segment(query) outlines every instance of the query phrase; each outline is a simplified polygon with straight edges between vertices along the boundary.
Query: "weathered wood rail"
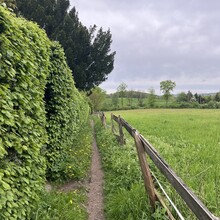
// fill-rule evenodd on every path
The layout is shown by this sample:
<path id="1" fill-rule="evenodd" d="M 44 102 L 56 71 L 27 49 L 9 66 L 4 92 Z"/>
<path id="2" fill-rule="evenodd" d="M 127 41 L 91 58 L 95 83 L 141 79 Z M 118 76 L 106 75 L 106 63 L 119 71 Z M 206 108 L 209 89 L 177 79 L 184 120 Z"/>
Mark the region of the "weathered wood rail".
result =
<path id="1" fill-rule="evenodd" d="M 150 199 L 150 202 L 153 209 L 155 208 L 155 201 L 157 200 L 166 208 L 167 214 L 170 219 L 175 219 L 165 204 L 163 200 L 158 192 L 154 186 L 152 179 L 151 172 L 146 159 L 146 153 L 150 157 L 153 162 L 160 171 L 166 178 L 179 195 L 180 195 L 187 205 L 192 211 L 199 220 L 220 220 L 220 218 L 213 215 L 207 208 L 184 182 L 181 178 L 176 175 L 176 174 L 159 154 L 151 144 L 134 128 L 127 122 L 119 116 L 118 117 L 112 114 L 111 115 L 111 122 L 112 130 L 114 133 L 117 131 L 114 126 L 115 121 L 118 125 L 119 135 L 116 135 L 120 143 L 123 144 L 125 143 L 123 131 L 123 126 L 127 131 L 134 139 L 137 150 L 139 160 L 146 190 Z M 106 126 L 106 118 L 104 114 L 105 113 L 101 113 L 101 119 L 104 126 Z"/>

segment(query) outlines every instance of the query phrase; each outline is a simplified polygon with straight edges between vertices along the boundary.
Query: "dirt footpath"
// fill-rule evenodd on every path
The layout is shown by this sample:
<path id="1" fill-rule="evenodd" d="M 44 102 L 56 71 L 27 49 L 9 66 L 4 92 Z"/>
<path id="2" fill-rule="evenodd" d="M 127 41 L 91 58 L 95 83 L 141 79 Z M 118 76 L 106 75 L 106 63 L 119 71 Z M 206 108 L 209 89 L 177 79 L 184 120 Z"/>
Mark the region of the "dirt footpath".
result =
<path id="1" fill-rule="evenodd" d="M 92 121 L 93 135 L 93 152 L 92 156 L 91 173 L 91 177 L 89 185 L 88 200 L 87 213 L 88 211 L 89 216 L 88 220 L 104 220 L 103 199 L 103 184 L 104 182 L 103 177 L 104 177 L 101 165 L 101 162 L 99 153 L 94 133 L 94 125 Z"/>

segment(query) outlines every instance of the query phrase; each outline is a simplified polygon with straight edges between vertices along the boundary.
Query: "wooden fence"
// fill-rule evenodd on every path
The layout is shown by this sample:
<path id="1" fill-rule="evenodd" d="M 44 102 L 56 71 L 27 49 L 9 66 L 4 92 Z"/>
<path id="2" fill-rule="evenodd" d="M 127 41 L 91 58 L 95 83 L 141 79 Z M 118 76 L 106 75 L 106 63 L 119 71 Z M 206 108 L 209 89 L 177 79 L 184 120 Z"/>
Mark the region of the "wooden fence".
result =
<path id="1" fill-rule="evenodd" d="M 169 182 L 176 191 L 182 198 L 198 219 L 203 220 L 220 220 L 220 219 L 212 214 L 198 198 L 187 186 L 180 177 L 178 177 L 175 173 L 164 160 L 150 143 L 134 128 L 123 119 L 119 115 L 118 117 L 112 114 L 111 115 L 111 128 L 113 133 L 114 133 L 121 144 L 125 143 L 123 128 L 125 128 L 130 135 L 134 138 L 135 143 L 139 160 L 144 181 L 145 188 L 148 195 L 150 199 L 150 203 L 154 211 L 155 207 L 155 202 L 159 201 L 166 210 L 168 217 L 173 220 L 175 219 L 163 200 L 159 193 L 155 187 L 152 179 L 152 175 L 146 158 L 146 154 L 148 155 L 156 166 Z M 100 117 L 104 126 L 106 127 L 106 118 L 104 114 L 105 113 L 101 113 Z M 115 121 L 118 125 L 118 129 L 113 126 Z M 115 134 L 117 130 L 119 131 L 119 135 Z M 184 219 L 183 217 L 179 218 Z"/>

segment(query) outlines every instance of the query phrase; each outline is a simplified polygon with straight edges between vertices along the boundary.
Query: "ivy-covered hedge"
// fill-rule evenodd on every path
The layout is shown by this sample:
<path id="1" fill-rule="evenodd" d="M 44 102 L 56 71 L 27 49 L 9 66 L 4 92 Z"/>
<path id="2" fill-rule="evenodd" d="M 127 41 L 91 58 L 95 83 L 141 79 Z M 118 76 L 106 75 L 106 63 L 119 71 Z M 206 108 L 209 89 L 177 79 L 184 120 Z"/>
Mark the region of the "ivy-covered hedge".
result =
<path id="1" fill-rule="evenodd" d="M 52 180 L 59 181 L 63 181 L 71 178 L 71 170 L 67 168 L 67 164 L 71 158 L 70 150 L 74 148 L 73 144 L 82 125 L 88 118 L 88 114 L 89 110 L 88 105 L 85 100 L 75 87 L 71 72 L 65 61 L 66 59 L 63 50 L 58 43 L 54 42 L 51 48 L 52 52 L 51 57 L 51 67 L 46 90 L 45 94 L 47 118 L 47 123 L 48 143 L 46 148 L 47 168 L 47 178 Z"/>
<path id="2" fill-rule="evenodd" d="M 5 219 L 9 220 L 18 219 L 27 219 L 31 210 L 38 198 L 38 194 L 42 187 L 44 182 L 45 172 L 45 161 L 41 154 L 41 149 L 47 140 L 46 129 L 45 130 L 46 122 L 44 102 L 43 99 L 50 61 L 50 43 L 45 33 L 37 25 L 20 18 L 17 18 L 1 6 L 0 9 L 0 219 Z"/>

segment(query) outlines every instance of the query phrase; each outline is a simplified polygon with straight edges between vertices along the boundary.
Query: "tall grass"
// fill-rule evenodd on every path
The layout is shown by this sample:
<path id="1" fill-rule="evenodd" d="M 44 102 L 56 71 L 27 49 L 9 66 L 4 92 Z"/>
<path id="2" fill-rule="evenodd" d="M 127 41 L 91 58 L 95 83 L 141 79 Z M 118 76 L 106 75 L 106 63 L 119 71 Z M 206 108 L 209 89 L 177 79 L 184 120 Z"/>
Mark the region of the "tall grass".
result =
<path id="1" fill-rule="evenodd" d="M 41 199 L 38 205 L 32 214 L 31 219 L 32 220 L 86 220 L 88 217 L 85 206 L 87 202 L 86 190 L 83 186 L 79 190 L 73 188 L 66 192 L 61 192 L 56 190 L 56 188 L 62 188 L 62 185 L 58 186 L 56 181 L 56 183 L 52 183 L 55 189 L 50 192 L 42 192 Z M 72 144 L 73 148 L 69 152 L 69 158 L 71 158 L 65 166 L 66 172 L 69 176 L 72 181 L 83 181 L 88 175 L 91 162 L 92 144 L 92 133 L 90 125 L 86 124 L 81 131 Z M 61 178 L 59 183 L 65 183 Z"/>
<path id="2" fill-rule="evenodd" d="M 161 210 L 157 213 L 153 213 L 150 209 L 148 198 L 145 192 L 143 182 L 141 175 L 140 168 L 137 157 L 136 149 L 135 149 L 133 140 L 128 140 L 125 146 L 122 146 L 117 143 L 114 136 L 110 132 L 109 130 L 105 130 L 100 124 L 100 122 L 97 122 L 95 128 L 96 129 L 97 143 L 101 153 L 102 160 L 102 164 L 104 169 L 105 177 L 105 184 L 104 188 L 105 196 L 105 211 L 106 219 L 113 220 L 144 220 L 155 219 L 154 215 L 160 216 L 162 218 L 155 218 L 158 219 L 164 219 L 166 218 L 164 214 Z"/>
<path id="3" fill-rule="evenodd" d="M 154 146 L 162 156 L 175 171 L 197 195 L 213 213 L 219 216 L 220 214 L 220 162 L 220 134 L 219 130 L 220 124 L 220 111 L 216 110 L 186 110 L 170 110 L 153 109 L 149 110 L 138 110 L 114 112 L 117 116 L 119 114 L 134 127 L 140 131 Z M 187 217 L 188 213 L 183 206 L 186 217 Z M 173 196 L 176 203 L 179 203 L 175 196 Z M 174 194 L 172 190 L 170 194 Z M 187 218 L 192 220 L 192 217 Z"/>

